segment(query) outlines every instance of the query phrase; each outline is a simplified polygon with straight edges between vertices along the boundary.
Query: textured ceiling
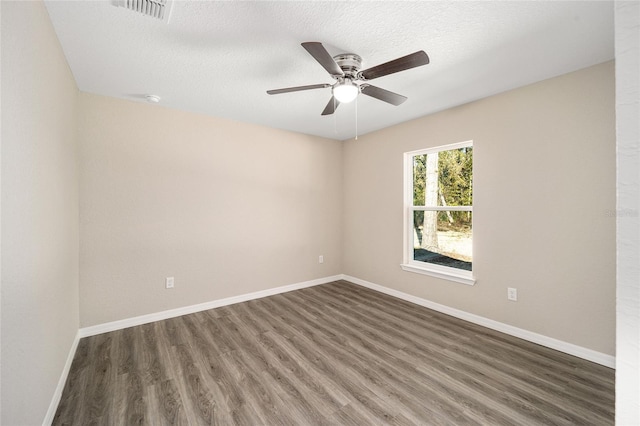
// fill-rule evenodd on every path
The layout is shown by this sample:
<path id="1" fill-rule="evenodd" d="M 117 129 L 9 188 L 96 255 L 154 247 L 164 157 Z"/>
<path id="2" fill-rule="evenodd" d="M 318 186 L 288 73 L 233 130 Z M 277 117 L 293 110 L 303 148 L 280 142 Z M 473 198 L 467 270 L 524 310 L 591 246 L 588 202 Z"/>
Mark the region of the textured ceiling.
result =
<path id="1" fill-rule="evenodd" d="M 144 102 L 144 94 L 159 95 L 163 106 L 341 140 L 362 134 L 511 89 L 613 59 L 613 3 L 592 1 L 366 2 L 175 1 L 168 24 L 114 5 L 115 0 L 67 1 L 50 0 L 45 3 L 78 86 L 82 91 Z M 351 52 L 361 55 L 364 69 L 422 49 L 428 53 L 431 64 L 377 79 L 372 84 L 409 97 L 408 101 L 396 107 L 366 96 L 359 96 L 357 102 L 341 105 L 335 115 L 319 115 L 331 96 L 330 88 L 267 96 L 266 89 L 334 82 L 332 78 L 299 44 L 307 41 L 320 41 L 331 54 Z"/>

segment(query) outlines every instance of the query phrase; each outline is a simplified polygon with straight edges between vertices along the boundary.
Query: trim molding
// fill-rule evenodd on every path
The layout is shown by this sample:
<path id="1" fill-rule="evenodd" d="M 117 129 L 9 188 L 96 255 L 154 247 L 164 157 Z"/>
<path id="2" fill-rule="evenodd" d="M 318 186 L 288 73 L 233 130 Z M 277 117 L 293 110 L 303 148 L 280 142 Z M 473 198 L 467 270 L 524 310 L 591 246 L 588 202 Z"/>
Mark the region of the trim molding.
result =
<path id="1" fill-rule="evenodd" d="M 594 362 L 607 367 L 615 369 L 615 357 L 573 344 L 516 327 L 444 305 L 370 282 L 351 276 L 343 274 L 342 279 L 353 283 L 424 307 L 501 332 L 516 337 L 553 349 Z"/>
<path id="2" fill-rule="evenodd" d="M 308 287 L 324 284 L 342 279 L 343 275 L 336 275 L 278 287 L 212 301 L 159 312 L 126 319 L 105 323 L 79 329 L 79 338 L 86 337 L 162 320 L 229 305 L 283 293 Z"/>
<path id="3" fill-rule="evenodd" d="M 476 281 L 473 277 L 471 273 L 467 275 L 457 271 L 439 270 L 438 265 L 429 264 L 429 266 L 422 267 L 409 263 L 399 265 L 405 271 L 406 271 L 435 277 L 467 285 L 474 285 Z M 455 268 L 446 268 L 450 270 Z"/>
<path id="4" fill-rule="evenodd" d="M 43 421 L 43 426 L 50 426 L 54 419 L 68 376 L 81 336 L 80 335 L 80 331 L 78 331 L 70 349 L 62 372 L 55 390 L 49 407 Z"/>

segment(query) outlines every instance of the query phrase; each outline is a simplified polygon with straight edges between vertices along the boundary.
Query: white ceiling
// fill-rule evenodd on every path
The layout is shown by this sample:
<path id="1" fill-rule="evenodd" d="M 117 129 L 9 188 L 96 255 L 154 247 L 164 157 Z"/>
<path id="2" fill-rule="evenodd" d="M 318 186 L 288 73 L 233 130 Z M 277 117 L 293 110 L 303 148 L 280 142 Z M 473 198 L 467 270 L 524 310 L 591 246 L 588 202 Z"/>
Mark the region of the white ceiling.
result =
<path id="1" fill-rule="evenodd" d="M 340 140 L 363 134 L 494 94 L 613 59 L 614 53 L 613 1 L 581 1 L 425 1 L 421 2 L 309 1 L 175 1 L 168 24 L 114 5 L 115 0 L 66 1 L 46 0 L 46 6 L 80 91 L 144 102 L 144 94 L 159 95 L 163 106 Z M 360 55 L 366 68 L 421 50 L 427 51 L 431 64 L 377 79 L 372 84 L 409 97 L 405 103 L 396 107 L 367 96 L 358 96 L 356 128 L 356 103 L 342 104 L 332 116 L 320 116 L 331 95 L 330 88 L 268 96 L 265 90 L 335 81 L 299 43 L 319 40 L 332 55 L 350 51 Z"/>

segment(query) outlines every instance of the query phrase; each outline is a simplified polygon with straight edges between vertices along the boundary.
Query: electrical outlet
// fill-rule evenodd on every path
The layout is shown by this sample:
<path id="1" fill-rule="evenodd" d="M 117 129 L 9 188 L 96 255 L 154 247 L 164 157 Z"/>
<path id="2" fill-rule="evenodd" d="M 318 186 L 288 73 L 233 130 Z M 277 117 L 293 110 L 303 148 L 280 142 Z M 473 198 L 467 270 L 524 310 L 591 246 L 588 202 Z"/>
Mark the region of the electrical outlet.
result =
<path id="1" fill-rule="evenodd" d="M 325 263 L 324 262 L 324 256 L 322 255 L 320 255 L 318 259 L 318 262 L 321 264 Z"/>
<path id="2" fill-rule="evenodd" d="M 508 292 L 507 297 L 508 295 L 508 300 L 515 301 L 517 301 L 517 289 L 515 288 L 508 288 Z"/>
<path id="3" fill-rule="evenodd" d="M 165 280 L 165 285 L 166 289 L 174 288 L 174 277 L 167 277 Z"/>

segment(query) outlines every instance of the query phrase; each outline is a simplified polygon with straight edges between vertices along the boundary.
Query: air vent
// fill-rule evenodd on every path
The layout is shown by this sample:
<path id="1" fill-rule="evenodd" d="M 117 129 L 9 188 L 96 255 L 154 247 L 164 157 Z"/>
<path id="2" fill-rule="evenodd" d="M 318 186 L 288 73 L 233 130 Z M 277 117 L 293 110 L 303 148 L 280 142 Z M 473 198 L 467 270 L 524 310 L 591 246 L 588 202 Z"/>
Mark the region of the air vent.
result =
<path id="1" fill-rule="evenodd" d="M 121 7 L 134 11 L 153 18 L 168 22 L 170 15 L 173 2 L 172 0 L 118 0 L 116 4 Z"/>

